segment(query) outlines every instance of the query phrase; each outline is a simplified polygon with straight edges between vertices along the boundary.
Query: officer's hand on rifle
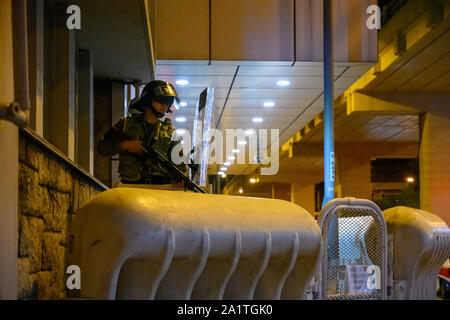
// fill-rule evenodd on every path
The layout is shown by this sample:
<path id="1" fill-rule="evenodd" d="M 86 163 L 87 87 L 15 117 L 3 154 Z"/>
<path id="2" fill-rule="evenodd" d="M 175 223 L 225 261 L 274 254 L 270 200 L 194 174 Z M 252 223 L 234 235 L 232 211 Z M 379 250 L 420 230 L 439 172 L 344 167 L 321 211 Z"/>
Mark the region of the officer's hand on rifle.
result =
<path id="1" fill-rule="evenodd" d="M 136 140 L 125 140 L 127 141 L 122 141 L 120 144 L 121 149 L 124 151 L 128 151 L 132 153 L 136 153 L 141 154 L 147 152 L 146 148 L 144 147 L 140 141 Z"/>

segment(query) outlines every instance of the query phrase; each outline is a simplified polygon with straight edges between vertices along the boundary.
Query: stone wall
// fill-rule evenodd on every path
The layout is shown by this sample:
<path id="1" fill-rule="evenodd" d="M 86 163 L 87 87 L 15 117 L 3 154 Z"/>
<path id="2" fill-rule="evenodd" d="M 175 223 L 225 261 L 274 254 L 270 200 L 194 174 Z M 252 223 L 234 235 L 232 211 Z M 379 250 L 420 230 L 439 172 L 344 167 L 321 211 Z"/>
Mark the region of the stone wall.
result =
<path id="1" fill-rule="evenodd" d="M 68 231 L 77 212 L 92 196 L 104 190 L 102 186 L 86 176 L 50 151 L 28 136 L 21 132 L 19 138 L 19 210 L 18 214 L 19 228 L 18 273 L 18 299 L 62 299 L 67 297 L 66 281 L 67 255 L 70 248 L 68 238 Z"/>

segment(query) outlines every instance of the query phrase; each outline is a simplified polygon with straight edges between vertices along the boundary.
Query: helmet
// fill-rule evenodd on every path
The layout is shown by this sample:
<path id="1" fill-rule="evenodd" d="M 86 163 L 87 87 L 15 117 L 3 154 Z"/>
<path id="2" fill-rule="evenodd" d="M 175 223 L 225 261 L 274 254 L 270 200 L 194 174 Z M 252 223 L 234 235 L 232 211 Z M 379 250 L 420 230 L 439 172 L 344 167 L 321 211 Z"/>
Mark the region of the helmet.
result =
<path id="1" fill-rule="evenodd" d="M 129 108 L 135 109 L 139 111 L 144 112 L 147 107 L 150 107 L 155 114 L 160 118 L 165 115 L 158 112 L 153 108 L 152 104 L 152 100 L 155 100 L 161 103 L 167 104 L 168 108 L 166 112 L 172 112 L 170 109 L 173 104 L 179 104 L 180 100 L 176 91 L 174 87 L 171 83 L 165 81 L 159 80 L 153 80 L 146 85 L 143 90 L 140 98 L 136 101 L 131 104 Z"/>

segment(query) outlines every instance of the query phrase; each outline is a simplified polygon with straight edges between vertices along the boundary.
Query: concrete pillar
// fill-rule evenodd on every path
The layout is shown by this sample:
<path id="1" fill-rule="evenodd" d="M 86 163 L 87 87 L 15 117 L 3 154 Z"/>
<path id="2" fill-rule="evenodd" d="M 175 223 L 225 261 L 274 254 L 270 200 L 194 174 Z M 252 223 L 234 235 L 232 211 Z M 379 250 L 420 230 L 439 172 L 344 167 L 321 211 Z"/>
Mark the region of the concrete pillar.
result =
<path id="1" fill-rule="evenodd" d="M 123 82 L 106 80 L 98 82 L 94 85 L 94 175 L 107 186 L 114 186 L 120 181 L 119 176 L 117 171 L 119 162 L 117 155 L 110 158 L 101 157 L 101 156 L 97 154 L 96 147 L 99 141 L 107 130 L 113 125 L 117 123 L 124 115 L 125 111 L 125 86 Z"/>
<path id="2" fill-rule="evenodd" d="M 112 93 L 111 108 L 111 125 L 112 125 L 118 122 L 125 114 L 126 94 L 125 95 L 126 88 L 123 82 L 112 82 L 112 90 L 111 95 Z"/>
<path id="3" fill-rule="evenodd" d="M 112 82 L 112 90 L 111 95 L 112 93 L 111 106 L 111 125 L 116 124 L 125 114 L 126 96 L 125 87 L 124 83 L 118 82 Z M 118 170 L 119 163 L 118 159 L 118 155 L 111 158 L 111 182 L 112 186 L 117 185 L 120 181 Z"/>
<path id="4" fill-rule="evenodd" d="M 99 155 L 97 151 L 97 144 L 111 125 L 111 117 L 112 82 L 107 80 L 103 81 L 100 81 L 94 84 L 94 176 L 107 186 L 111 187 L 111 159 Z"/>
<path id="5" fill-rule="evenodd" d="M 294 203 L 299 205 L 305 209 L 314 216 L 316 211 L 315 210 L 315 185 L 323 180 L 323 172 L 297 172 L 291 184 L 292 199 Z"/>
<path id="6" fill-rule="evenodd" d="M 369 147 L 365 147 L 360 145 L 356 151 L 350 144 L 348 147 L 342 147 L 338 149 L 336 167 L 337 181 L 340 185 L 340 192 L 342 197 L 353 197 L 365 199 L 371 199 L 371 169 L 370 152 Z"/>
<path id="7" fill-rule="evenodd" d="M 296 181 L 291 184 L 292 199 L 294 203 L 302 207 L 306 210 L 312 215 L 314 216 L 315 210 L 315 183 L 312 181 Z"/>
<path id="8" fill-rule="evenodd" d="M 291 184 L 287 183 L 273 183 L 272 186 L 273 190 L 272 194 L 273 192 L 272 198 L 274 199 L 278 199 L 287 201 L 291 201 L 292 197 L 292 193 Z"/>
<path id="9" fill-rule="evenodd" d="M 27 1 L 28 40 L 28 50 L 29 72 L 30 108 L 30 116 L 29 120 L 30 126 L 38 135 L 43 136 L 43 109 L 44 87 L 44 81 L 43 77 L 44 71 L 44 0 L 35 0 L 33 1 Z"/>
<path id="10" fill-rule="evenodd" d="M 94 86 L 93 79 L 94 73 L 91 52 L 87 50 L 80 50 L 78 53 L 78 77 L 77 81 L 78 85 L 78 90 L 76 134 L 76 162 L 93 176 L 94 172 L 94 141 L 93 122 L 94 118 L 93 109 L 93 93 Z"/>
<path id="11" fill-rule="evenodd" d="M 19 155 L 18 138 L 18 130 L 16 126 L 6 121 L 0 120 L 0 144 L 1 148 L 0 159 L 0 207 L 0 300 L 7 299 L 17 299 L 17 282 L 18 226 L 18 159 Z M 12 0 L 0 0 L 0 101 L 1 105 L 14 102 L 13 55 L 11 7 Z"/>
<path id="12" fill-rule="evenodd" d="M 68 156 L 71 160 L 75 160 L 75 70 L 76 51 L 75 46 L 75 34 L 73 30 L 68 30 L 66 25 L 67 15 L 66 13 L 67 5 L 61 4 L 53 5 L 50 1 L 47 8 L 46 29 L 46 34 L 48 38 L 46 45 L 45 56 L 47 87 L 45 91 L 44 132 L 44 137 L 55 146 Z"/>
<path id="13" fill-rule="evenodd" d="M 419 151 L 420 157 L 420 203 L 421 209 L 428 211 L 439 216 L 450 226 L 450 127 L 450 111 L 444 102 L 441 107 L 435 107 L 425 114 L 420 116 L 421 138 Z"/>

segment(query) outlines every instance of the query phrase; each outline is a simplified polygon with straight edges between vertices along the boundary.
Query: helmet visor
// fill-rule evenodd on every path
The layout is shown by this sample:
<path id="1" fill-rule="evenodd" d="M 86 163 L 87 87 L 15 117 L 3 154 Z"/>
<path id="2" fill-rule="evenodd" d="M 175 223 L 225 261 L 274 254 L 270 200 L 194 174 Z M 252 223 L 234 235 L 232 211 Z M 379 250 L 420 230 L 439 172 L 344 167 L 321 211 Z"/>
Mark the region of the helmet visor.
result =
<path id="1" fill-rule="evenodd" d="M 175 107 L 178 111 L 179 107 L 180 107 L 176 97 L 170 96 L 167 96 L 163 97 L 159 97 L 155 99 L 158 102 L 162 104 L 167 106 L 167 112 L 173 112 L 172 106 L 173 107 Z"/>
<path id="2" fill-rule="evenodd" d="M 170 97 L 174 98 L 179 104 L 180 99 L 178 97 L 177 93 L 174 88 L 170 83 L 164 83 L 164 84 L 156 86 L 153 88 L 153 92 L 154 96 L 158 99 L 169 97 Z"/>

